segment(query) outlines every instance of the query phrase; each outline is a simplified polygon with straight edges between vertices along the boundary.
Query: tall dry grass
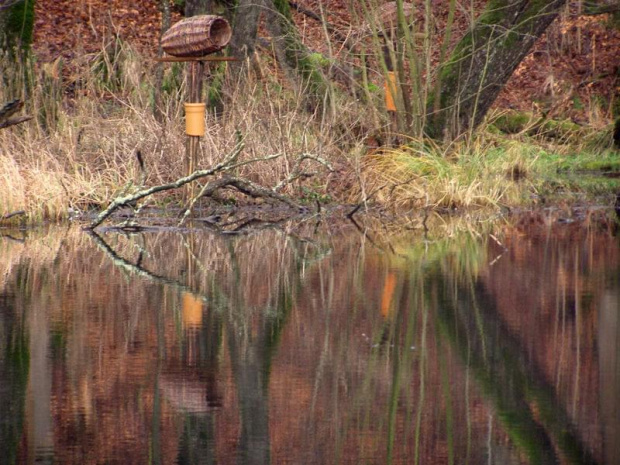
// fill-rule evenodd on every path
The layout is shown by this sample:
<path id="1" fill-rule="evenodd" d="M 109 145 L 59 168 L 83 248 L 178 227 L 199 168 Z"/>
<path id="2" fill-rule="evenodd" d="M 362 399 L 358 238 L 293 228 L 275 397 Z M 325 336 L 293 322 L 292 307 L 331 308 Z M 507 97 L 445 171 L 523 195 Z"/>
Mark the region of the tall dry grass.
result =
<path id="1" fill-rule="evenodd" d="M 19 210 L 25 210 L 29 220 L 58 220 L 67 217 L 71 211 L 82 211 L 103 206 L 117 194 L 133 187 L 143 179 L 136 156 L 139 150 L 146 164 L 145 185 L 157 185 L 184 176 L 185 137 L 182 105 L 186 86 L 184 72 L 180 67 L 166 65 L 163 90 L 160 99 L 159 120 L 155 116 L 154 105 L 156 89 L 154 66 L 125 43 L 115 43 L 104 47 L 99 54 L 87 57 L 86 65 L 63 71 L 60 62 L 39 66 L 33 59 L 26 68 L 15 69 L 14 63 L 0 62 L 3 71 L 12 68 L 15 74 L 28 73 L 31 80 L 26 84 L 0 89 L 0 102 L 22 97 L 26 102 L 25 112 L 35 116 L 31 122 L 0 131 L 0 216 Z M 228 83 L 224 86 L 226 107 L 222 116 L 207 113 L 207 132 L 200 145 L 198 168 L 208 167 L 218 161 L 235 146 L 237 132 L 241 133 L 246 147 L 240 158 L 251 159 L 281 154 L 275 161 L 245 165 L 236 174 L 272 188 L 289 176 L 299 158 L 306 153 L 331 161 L 340 156 L 352 137 L 342 123 L 354 126 L 361 113 L 350 106 L 340 105 L 337 113 L 308 111 L 302 98 L 273 75 L 258 79 L 250 73 L 238 81 Z M 303 161 L 314 176 L 285 187 L 284 192 L 295 193 L 304 185 L 304 190 L 324 191 L 328 169 L 311 161 Z M 166 201 L 180 201 L 180 194 L 167 193 Z M 329 130 L 337 117 L 339 131 Z"/>

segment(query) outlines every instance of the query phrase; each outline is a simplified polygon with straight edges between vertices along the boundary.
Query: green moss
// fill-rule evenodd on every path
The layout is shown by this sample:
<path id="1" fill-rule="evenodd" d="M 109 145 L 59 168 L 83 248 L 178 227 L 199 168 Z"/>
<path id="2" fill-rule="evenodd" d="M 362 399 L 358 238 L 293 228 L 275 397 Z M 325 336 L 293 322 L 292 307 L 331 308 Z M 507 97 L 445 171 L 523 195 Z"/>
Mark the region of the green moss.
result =
<path id="1" fill-rule="evenodd" d="M 532 120 L 532 116 L 521 112 L 510 112 L 500 116 L 493 122 L 492 126 L 505 134 L 515 134 L 523 131 L 528 123 Z"/>

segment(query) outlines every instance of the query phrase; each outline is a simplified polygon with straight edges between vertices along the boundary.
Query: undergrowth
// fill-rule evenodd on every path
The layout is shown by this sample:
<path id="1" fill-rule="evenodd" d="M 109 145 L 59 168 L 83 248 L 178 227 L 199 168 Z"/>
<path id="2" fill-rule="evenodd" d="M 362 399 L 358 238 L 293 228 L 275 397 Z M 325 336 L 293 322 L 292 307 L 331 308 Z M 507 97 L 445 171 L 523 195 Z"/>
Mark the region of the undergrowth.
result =
<path id="1" fill-rule="evenodd" d="M 620 171 L 620 158 L 617 151 L 612 149 L 610 143 L 600 143 L 606 136 L 604 131 L 583 128 L 580 140 L 565 141 L 549 140 L 544 134 L 511 136 L 499 133 L 488 124 L 469 139 L 445 146 L 424 140 L 411 140 L 400 148 L 379 150 L 366 160 L 364 172 L 365 192 L 373 193 L 378 200 L 398 208 L 419 209 L 501 208 L 507 206 L 532 206 L 540 202 L 541 198 L 561 194 L 567 199 L 573 198 L 594 200 L 595 196 L 620 189 L 620 184 L 612 178 L 604 179 L 600 174 Z"/>
<path id="2" fill-rule="evenodd" d="M 506 133 L 493 124 L 499 117 L 491 115 L 486 125 L 468 138 L 445 145 L 421 138 L 405 139 L 401 147 L 370 149 L 366 143 L 384 130 L 376 106 L 365 108 L 363 103 L 346 100 L 320 111 L 309 109 L 302 96 L 272 73 L 258 78 L 251 73 L 223 86 L 225 110 L 222 115 L 207 114 L 207 135 L 201 140 L 198 168 L 211 167 L 234 148 L 239 132 L 245 141 L 244 160 L 282 155 L 274 161 L 244 165 L 235 174 L 273 189 L 299 169 L 299 159 L 308 154 L 327 162 L 322 164 L 304 160 L 303 174 L 282 188 L 281 192 L 309 202 L 381 202 L 398 209 L 493 208 L 515 205 L 531 205 L 549 191 L 597 191 L 577 175 L 565 176 L 583 170 L 619 170 L 618 154 L 609 149 L 611 131 L 582 128 L 574 136 L 549 137 L 549 130 L 558 135 L 564 126 L 546 125 L 544 131 L 532 131 L 534 119 L 525 119 Z M 25 112 L 35 117 L 29 122 L 0 131 L 0 217 L 22 210 L 26 213 L 13 221 L 62 220 L 70 215 L 103 207 L 117 195 L 137 187 L 167 183 L 185 175 L 185 143 L 182 103 L 186 91 L 184 71 L 175 65 L 166 65 L 162 85 L 155 82 L 156 71 L 128 45 L 116 39 L 95 55 L 84 57 L 84 66 L 64 71 L 62 61 L 41 65 L 30 59 L 18 66 L 0 57 L 1 72 L 14 75 L 0 91 L 0 103 L 21 97 L 26 103 Z M 181 204 L 184 198 L 180 192 L 148 200 L 155 205 Z M 145 173 L 139 168 L 138 152 L 145 163 Z M 237 201 L 234 193 L 228 200 Z M 337 167 L 334 174 L 327 168 Z"/>
<path id="3" fill-rule="evenodd" d="M 32 121 L 0 131 L 0 216 L 23 210 L 30 221 L 60 220 L 72 213 L 101 208 L 115 196 L 143 182 L 148 185 L 162 184 L 186 175 L 184 162 L 186 141 L 182 103 L 185 92 L 185 79 L 174 66 L 168 66 L 165 73 L 166 91 L 160 95 L 159 121 L 154 115 L 155 72 L 126 44 L 116 44 L 89 58 L 89 65 L 69 84 L 63 76 L 60 62 L 53 68 L 29 64 L 39 78 L 32 79 L 27 94 L 21 86 L 0 89 L 0 103 L 20 97 L 26 101 L 24 112 L 35 116 Z M 198 168 L 210 167 L 236 146 L 238 133 L 242 136 L 246 147 L 239 160 L 281 155 L 274 161 L 243 166 L 235 174 L 272 188 L 291 175 L 303 155 L 308 154 L 327 160 L 335 160 L 351 141 L 351 132 L 344 129 L 348 125 L 355 126 L 358 112 L 345 106 L 338 107 L 338 130 L 328 131 L 337 115 L 307 111 L 301 98 L 283 87 L 276 79 L 261 81 L 249 77 L 227 86 L 231 90 L 225 98 L 226 108 L 222 117 L 207 113 L 207 132 L 200 145 Z M 294 195 L 305 190 L 304 183 L 312 176 L 312 188 L 322 196 L 329 172 L 326 166 L 306 160 L 300 168 L 308 173 L 282 189 L 283 193 Z M 155 203 L 182 202 L 181 192 L 149 200 Z M 138 151 L 145 163 L 146 173 L 141 172 L 137 158 Z M 7 70 L 11 64 L 4 62 L 1 67 Z"/>

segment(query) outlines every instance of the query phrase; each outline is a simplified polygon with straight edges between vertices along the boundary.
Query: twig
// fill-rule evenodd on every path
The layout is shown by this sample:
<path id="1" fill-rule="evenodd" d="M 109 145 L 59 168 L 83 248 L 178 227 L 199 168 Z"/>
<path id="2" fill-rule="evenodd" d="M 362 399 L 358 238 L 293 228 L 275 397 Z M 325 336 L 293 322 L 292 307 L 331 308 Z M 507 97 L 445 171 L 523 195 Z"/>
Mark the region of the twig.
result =
<path id="1" fill-rule="evenodd" d="M 278 191 L 287 185 L 298 179 L 302 177 L 309 177 L 314 174 L 306 173 L 301 171 L 301 165 L 303 161 L 307 159 L 312 160 L 323 165 L 331 172 L 335 171 L 334 170 L 331 164 L 326 160 L 318 156 L 312 155 L 306 153 L 302 155 L 297 159 L 289 176 L 285 179 L 278 183 L 273 189 L 273 191 Z"/>

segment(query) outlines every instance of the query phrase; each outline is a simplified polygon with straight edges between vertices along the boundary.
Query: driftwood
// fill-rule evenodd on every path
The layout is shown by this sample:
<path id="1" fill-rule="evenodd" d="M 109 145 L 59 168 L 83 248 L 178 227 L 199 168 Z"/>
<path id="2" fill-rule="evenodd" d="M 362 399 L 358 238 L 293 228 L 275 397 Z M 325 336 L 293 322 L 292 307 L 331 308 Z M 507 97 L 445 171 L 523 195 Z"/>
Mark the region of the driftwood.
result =
<path id="1" fill-rule="evenodd" d="M 19 124 L 32 119 L 32 116 L 12 116 L 23 108 L 23 103 L 20 99 L 16 99 L 3 105 L 0 109 L 0 129 L 6 128 L 15 125 Z"/>

